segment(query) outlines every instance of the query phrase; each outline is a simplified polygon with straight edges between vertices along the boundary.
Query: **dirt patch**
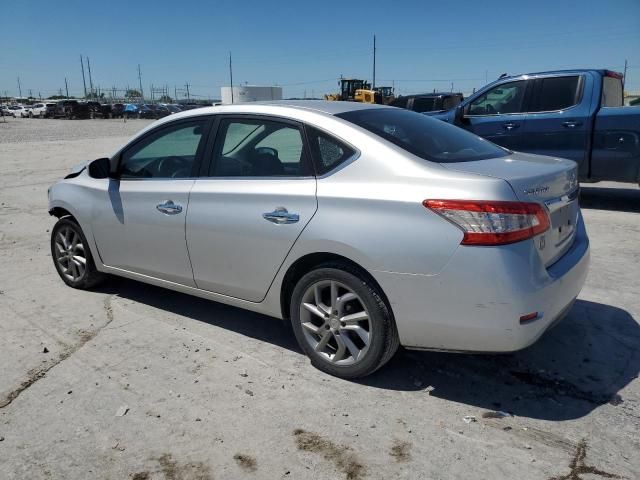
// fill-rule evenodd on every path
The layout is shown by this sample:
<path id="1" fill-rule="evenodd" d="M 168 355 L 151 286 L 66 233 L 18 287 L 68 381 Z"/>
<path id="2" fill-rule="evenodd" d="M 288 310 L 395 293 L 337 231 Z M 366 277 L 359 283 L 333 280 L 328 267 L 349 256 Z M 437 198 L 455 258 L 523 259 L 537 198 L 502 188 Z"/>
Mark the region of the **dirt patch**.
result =
<path id="1" fill-rule="evenodd" d="M 293 433 L 298 450 L 316 453 L 322 455 L 325 460 L 330 461 L 341 471 L 345 474 L 345 478 L 349 480 L 357 480 L 361 478 L 365 475 L 365 467 L 347 447 L 339 446 L 315 433 L 306 431 L 302 429 L 296 429 Z"/>
<path id="2" fill-rule="evenodd" d="M 214 480 L 210 470 L 210 467 L 201 462 L 180 463 L 175 460 L 170 453 L 165 453 L 157 459 L 163 474 L 166 480 Z"/>
<path id="3" fill-rule="evenodd" d="M 621 476 L 600 470 L 593 466 L 585 465 L 586 452 L 587 448 L 587 444 L 585 438 L 578 443 L 575 454 L 569 465 L 570 470 L 569 474 L 550 478 L 549 480 L 582 480 L 582 474 L 599 476 L 603 478 L 621 479 Z"/>
<path id="4" fill-rule="evenodd" d="M 111 305 L 111 296 L 105 298 L 104 304 L 104 308 L 107 318 L 107 322 L 98 329 L 92 332 L 82 331 L 79 332 L 80 341 L 76 344 L 67 348 L 54 359 L 51 363 L 35 369 L 27 371 L 27 379 L 21 382 L 19 386 L 7 394 L 3 400 L 0 400 L 0 409 L 5 407 L 12 403 L 20 394 L 29 388 L 39 380 L 45 376 L 47 372 L 68 358 L 96 336 L 99 332 L 113 321 L 113 313 Z"/>
<path id="5" fill-rule="evenodd" d="M 538 372 L 526 371 L 510 371 L 509 374 L 525 384 L 538 387 L 542 390 L 539 394 L 540 397 L 551 397 L 562 396 L 584 401 L 588 402 L 592 404 L 599 405 L 619 399 L 619 395 L 611 394 L 599 394 L 592 391 L 584 390 L 573 384 L 565 380 L 554 378 Z"/>
<path id="6" fill-rule="evenodd" d="M 143 471 L 145 472 L 140 472 L 136 473 L 131 476 L 131 480 L 148 480 L 151 478 L 149 472 Z"/>
<path id="7" fill-rule="evenodd" d="M 389 455 L 394 458 L 397 463 L 406 462 L 410 460 L 411 456 L 410 452 L 412 444 L 408 442 L 395 439 L 392 445 Z"/>
<path id="8" fill-rule="evenodd" d="M 246 454 L 238 453 L 233 456 L 233 457 L 239 467 L 246 471 L 251 472 L 255 472 L 257 469 L 257 461 L 251 456 Z"/>

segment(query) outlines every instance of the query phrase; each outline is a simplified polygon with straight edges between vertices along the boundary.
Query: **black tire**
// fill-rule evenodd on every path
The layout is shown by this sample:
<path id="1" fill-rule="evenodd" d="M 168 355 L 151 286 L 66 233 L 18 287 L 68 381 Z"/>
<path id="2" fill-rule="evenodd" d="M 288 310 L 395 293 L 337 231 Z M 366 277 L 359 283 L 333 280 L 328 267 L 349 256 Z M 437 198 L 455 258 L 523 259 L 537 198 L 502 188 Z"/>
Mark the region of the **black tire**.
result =
<path id="1" fill-rule="evenodd" d="M 299 280 L 293 291 L 291 300 L 290 315 L 293 330 L 299 345 L 316 368 L 331 375 L 346 379 L 354 379 L 366 376 L 374 372 L 388 362 L 396 352 L 399 346 L 399 338 L 392 312 L 384 300 L 384 296 L 377 285 L 367 275 L 345 263 L 339 263 L 331 262 L 320 266 L 306 274 Z M 315 351 L 305 337 L 302 326 L 300 310 L 305 292 L 313 285 L 319 281 L 334 280 L 346 286 L 356 294 L 367 311 L 369 316 L 369 326 L 371 333 L 371 339 L 368 349 L 363 358 L 350 365 L 336 365 Z"/>
<path id="2" fill-rule="evenodd" d="M 105 274 L 97 270 L 88 244 L 85 236 L 77 222 L 72 217 L 62 217 L 55 225 L 51 232 L 51 239 L 50 243 L 51 249 L 51 253 L 55 268 L 62 280 L 70 287 L 80 289 L 90 289 L 98 285 L 106 278 Z M 84 272 L 78 279 L 74 280 L 70 279 L 63 271 L 63 267 L 58 260 L 56 241 L 56 236 L 66 229 L 70 229 L 78 234 L 81 239 L 83 248 L 84 256 L 86 260 Z"/>

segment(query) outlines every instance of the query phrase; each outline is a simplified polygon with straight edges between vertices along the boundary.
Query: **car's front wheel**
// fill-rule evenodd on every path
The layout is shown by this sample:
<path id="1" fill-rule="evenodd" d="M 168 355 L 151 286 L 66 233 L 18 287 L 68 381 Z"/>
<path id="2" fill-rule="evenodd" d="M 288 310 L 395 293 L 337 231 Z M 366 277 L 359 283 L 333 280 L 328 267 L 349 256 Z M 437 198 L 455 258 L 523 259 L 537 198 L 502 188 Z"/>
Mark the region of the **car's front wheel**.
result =
<path id="1" fill-rule="evenodd" d="M 99 284 L 106 276 L 97 270 L 85 237 L 79 225 L 71 217 L 64 217 L 57 222 L 52 230 L 51 237 L 51 252 L 55 267 L 62 280 L 70 287 L 81 289 L 89 289 Z"/>
<path id="2" fill-rule="evenodd" d="M 398 334 L 392 314 L 383 298 L 382 292 L 366 275 L 345 264 L 331 264 L 316 269 L 303 276 L 295 287 L 292 295 L 290 315 L 294 332 L 300 346 L 316 368 L 335 376 L 351 379 L 369 375 L 382 366 L 395 354 L 399 345 Z"/>

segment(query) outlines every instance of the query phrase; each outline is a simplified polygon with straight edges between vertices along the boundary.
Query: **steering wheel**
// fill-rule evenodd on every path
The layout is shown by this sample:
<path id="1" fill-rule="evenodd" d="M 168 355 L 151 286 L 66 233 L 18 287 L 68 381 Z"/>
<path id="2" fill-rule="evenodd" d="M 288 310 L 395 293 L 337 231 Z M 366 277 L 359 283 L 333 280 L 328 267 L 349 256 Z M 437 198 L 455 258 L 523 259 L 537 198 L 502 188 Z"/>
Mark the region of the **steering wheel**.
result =
<path id="1" fill-rule="evenodd" d="M 165 157 L 160 160 L 157 167 L 158 175 L 160 177 L 165 177 L 176 178 L 179 173 L 183 173 L 186 169 L 184 159 L 176 156 L 168 156 L 170 157 Z M 190 174 L 190 168 L 189 171 Z"/>

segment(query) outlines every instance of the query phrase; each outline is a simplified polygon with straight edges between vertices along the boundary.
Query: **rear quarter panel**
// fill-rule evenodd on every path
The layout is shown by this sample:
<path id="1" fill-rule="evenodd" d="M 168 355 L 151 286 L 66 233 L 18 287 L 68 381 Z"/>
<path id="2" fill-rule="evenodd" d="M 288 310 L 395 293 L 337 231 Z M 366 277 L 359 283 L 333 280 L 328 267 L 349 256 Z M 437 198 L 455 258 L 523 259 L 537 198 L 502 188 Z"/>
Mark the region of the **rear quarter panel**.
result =
<path id="1" fill-rule="evenodd" d="M 592 178 L 597 179 L 615 180 L 626 182 L 640 182 L 640 107 L 628 107 L 607 107 L 600 109 L 595 119 L 593 139 L 592 162 Z"/>

